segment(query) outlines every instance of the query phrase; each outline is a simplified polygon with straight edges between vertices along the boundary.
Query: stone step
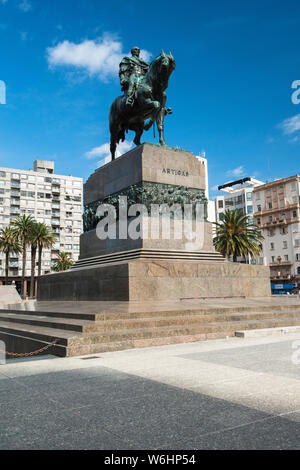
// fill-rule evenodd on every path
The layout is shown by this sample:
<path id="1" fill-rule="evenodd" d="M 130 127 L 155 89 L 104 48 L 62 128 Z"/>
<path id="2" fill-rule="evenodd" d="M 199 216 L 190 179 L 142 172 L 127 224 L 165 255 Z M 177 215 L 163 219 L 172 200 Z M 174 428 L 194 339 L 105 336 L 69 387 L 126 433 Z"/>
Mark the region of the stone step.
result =
<path id="1" fill-rule="evenodd" d="M 102 308 L 101 313 L 93 312 L 69 311 L 48 311 L 40 307 L 37 311 L 9 308 L 0 308 L 0 314 L 14 313 L 23 315 L 48 317 L 55 318 L 61 318 L 79 320 L 89 320 L 94 321 L 135 319 L 140 318 L 145 318 L 164 317 L 209 315 L 226 314 L 249 312 L 254 312 L 256 313 L 290 311 L 300 312 L 300 303 L 292 305 L 264 306 L 247 306 L 243 307 L 239 306 L 234 307 L 221 307 L 191 308 L 187 309 L 186 306 L 184 308 L 175 310 L 131 311 L 127 312 L 117 311 L 106 311 Z"/>
<path id="2" fill-rule="evenodd" d="M 225 262 L 225 258 L 219 253 L 215 251 L 205 251 L 197 252 L 193 251 L 171 250 L 150 249 L 146 249 L 138 249 L 126 251 L 110 253 L 90 258 L 86 258 L 80 259 L 72 266 L 71 270 L 102 265 L 114 262 L 120 262 L 140 259 L 175 260 L 185 260 Z"/>
<path id="3" fill-rule="evenodd" d="M 197 332 L 194 328 L 192 334 L 188 329 L 184 334 L 177 329 L 173 330 L 165 331 L 165 337 L 161 328 L 156 332 L 157 336 L 151 336 L 150 332 L 143 332 L 143 337 L 125 337 L 120 335 L 112 341 L 95 343 L 84 341 L 80 346 L 79 342 L 67 348 L 67 354 L 72 356 L 105 352 L 111 351 L 149 347 L 171 344 L 186 343 L 214 339 L 220 339 L 235 336 L 236 328 L 236 324 L 227 324 L 217 332 L 213 326 L 202 328 L 202 332 Z M 272 326 L 279 323 L 254 322 L 244 326 L 248 328 L 247 333 L 250 333 L 252 328 L 257 331 L 258 326 L 265 327 L 264 331 L 275 328 Z M 280 329 L 287 328 L 296 328 L 288 325 L 294 324 L 292 319 L 286 322 L 282 320 Z M 97 335 L 93 339 L 100 339 Z"/>
<path id="4" fill-rule="evenodd" d="M 168 311 L 160 312 L 124 312 L 106 312 L 99 314 L 94 314 L 97 321 L 87 320 L 77 317 L 72 311 L 69 316 L 51 316 L 53 312 L 46 312 L 18 311 L 2 310 L 0 314 L 0 340 L 4 340 L 8 351 L 17 353 L 34 351 L 57 340 L 57 344 L 49 349 L 44 353 L 62 356 L 69 355 L 79 355 L 105 351 L 195 341 L 216 338 L 223 338 L 234 335 L 236 331 L 255 330 L 269 328 L 280 328 L 296 326 L 300 326 L 300 306 L 284 305 L 277 308 L 261 308 L 257 312 L 257 307 L 241 309 L 229 308 L 210 308 Z"/>
<path id="5" fill-rule="evenodd" d="M 231 322 L 251 320 L 277 319 L 292 318 L 298 319 L 300 323 L 300 308 L 298 311 L 276 312 L 248 312 L 232 313 L 209 315 L 186 315 L 182 316 L 178 315 L 174 316 L 158 317 L 152 317 L 111 320 L 97 321 L 91 325 L 86 325 L 83 330 L 84 332 L 103 331 L 111 331 L 124 328 L 164 327 L 165 326 L 182 326 L 199 324 L 204 325 L 213 322 Z"/>
<path id="6" fill-rule="evenodd" d="M 13 353 L 29 353 L 37 350 L 56 341 L 55 345 L 46 350 L 43 354 L 51 354 L 63 357 L 67 355 L 67 346 L 77 339 L 76 333 L 72 333 L 65 330 L 29 325 L 25 325 L 21 324 L 15 325 L 9 322 L 5 322 L 1 321 L 0 328 L 0 340 L 5 343 L 7 351 Z M 12 356 L 8 356 L 10 359 Z"/>
<path id="7" fill-rule="evenodd" d="M 96 322 L 88 320 L 84 320 L 80 319 L 79 320 L 59 318 L 53 318 L 42 315 L 30 315 L 28 311 L 28 314 L 26 315 L 18 313 L 0 313 L 0 325 L 3 322 L 18 323 L 28 325 L 33 325 L 52 328 L 57 329 L 74 331 L 83 332 L 86 327 L 92 328 L 85 331 L 91 331 L 96 324 Z"/>
<path id="8" fill-rule="evenodd" d="M 108 343 L 99 343 L 79 345 L 74 345 L 67 348 L 67 356 L 76 356 L 122 350 L 140 348 L 152 347 L 173 344 L 187 343 L 207 340 L 212 339 L 221 339 L 234 336 L 234 331 L 228 331 L 225 336 L 224 333 L 206 333 L 189 335 L 179 336 L 181 335 L 148 338 L 140 339 L 133 339 L 120 341 L 116 341 Z"/>
<path id="9" fill-rule="evenodd" d="M 245 312 L 208 315 L 195 315 L 189 316 L 185 315 L 181 315 L 162 317 L 150 317 L 123 319 L 108 319 L 100 321 L 79 320 L 60 318 L 53 318 L 42 315 L 38 316 L 34 315 L 19 313 L 0 313 L 0 322 L 6 322 L 44 327 L 81 332 L 106 332 L 125 329 L 137 329 L 150 327 L 181 326 L 200 324 L 202 325 L 213 322 L 225 322 L 270 319 L 297 318 L 300 320 L 300 308 L 299 310 L 268 312 Z"/>
<path id="10" fill-rule="evenodd" d="M 157 337 L 174 336 L 185 336 L 198 334 L 217 333 L 224 333 L 223 337 L 226 337 L 227 333 L 250 328 L 262 328 L 282 326 L 300 325 L 300 318 L 286 318 L 284 319 L 275 319 L 237 321 L 231 322 L 227 321 L 223 322 L 213 322 L 200 324 L 153 327 L 147 327 L 136 329 L 124 329 L 109 331 L 90 333 L 84 333 L 76 339 L 76 344 L 82 344 L 103 343 L 123 341 L 135 339 L 144 339 Z"/>
<path id="11" fill-rule="evenodd" d="M 281 334 L 296 333 L 300 332 L 300 326 L 296 325 L 294 326 L 285 326 L 273 328 L 267 328 L 248 330 L 236 331 L 235 334 L 236 337 L 245 338 L 252 338 L 264 336 L 269 336 L 277 334 Z"/>

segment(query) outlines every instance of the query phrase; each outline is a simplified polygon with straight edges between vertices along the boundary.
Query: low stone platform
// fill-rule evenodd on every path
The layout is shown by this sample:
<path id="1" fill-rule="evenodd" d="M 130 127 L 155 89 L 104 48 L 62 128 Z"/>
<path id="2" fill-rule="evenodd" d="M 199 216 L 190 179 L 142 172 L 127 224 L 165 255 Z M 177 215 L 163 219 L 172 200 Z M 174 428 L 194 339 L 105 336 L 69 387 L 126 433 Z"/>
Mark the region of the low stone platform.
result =
<path id="1" fill-rule="evenodd" d="M 74 356 L 111 351 L 179 343 L 185 343 L 211 339 L 233 337 L 237 331 L 300 325 L 300 298 L 229 298 L 185 300 L 181 301 L 138 302 L 31 302 L 9 306 L 0 310 L 0 340 L 4 341 L 8 352 L 28 353 L 50 344 L 56 340 L 57 344 L 49 348 L 45 353 L 60 356 Z"/>
<path id="2" fill-rule="evenodd" d="M 239 263 L 200 261 L 144 260 L 140 259 L 115 263 L 110 263 L 98 266 L 88 266 L 59 273 L 45 275 L 39 279 L 38 290 L 38 301 L 54 300 L 69 301 L 136 301 L 179 300 L 183 298 L 204 297 L 225 297 L 229 296 L 266 297 L 270 295 L 269 268 L 262 266 L 254 266 Z"/>

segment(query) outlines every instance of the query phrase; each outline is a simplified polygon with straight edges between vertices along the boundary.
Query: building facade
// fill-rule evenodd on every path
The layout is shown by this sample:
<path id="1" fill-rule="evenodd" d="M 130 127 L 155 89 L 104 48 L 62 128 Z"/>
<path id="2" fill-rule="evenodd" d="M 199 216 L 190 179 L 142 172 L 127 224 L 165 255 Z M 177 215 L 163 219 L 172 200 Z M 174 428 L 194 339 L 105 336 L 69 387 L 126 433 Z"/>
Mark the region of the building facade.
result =
<path id="1" fill-rule="evenodd" d="M 264 264 L 269 265 L 271 278 L 272 289 L 274 293 L 291 292 L 300 288 L 300 181 L 300 176 L 296 175 L 290 177 L 276 180 L 253 189 L 254 198 L 254 213 L 255 221 L 264 236 L 263 248 L 264 258 Z"/>
<path id="2" fill-rule="evenodd" d="M 32 170 L 27 171 L 0 167 L 0 228 L 4 228 L 13 222 L 17 216 L 30 215 L 38 222 L 42 222 L 51 227 L 57 238 L 55 245 L 50 250 L 45 249 L 43 253 L 42 268 L 42 274 L 50 273 L 52 264 L 61 250 L 67 252 L 72 259 L 77 260 L 79 255 L 79 238 L 82 231 L 82 199 L 83 185 L 82 178 L 54 174 L 54 161 L 36 160 Z M 10 256 L 9 263 L 9 277 L 16 282 L 21 275 L 22 265 L 22 255 Z M 0 279 L 5 277 L 5 255 L 0 252 Z M 27 255 L 26 276 L 31 276 L 31 253 L 29 248 Z"/>
<path id="3" fill-rule="evenodd" d="M 254 188 L 259 187 L 265 183 L 250 177 L 245 177 L 245 178 L 227 183 L 218 187 L 219 190 L 226 194 L 215 197 L 215 207 L 216 221 L 220 223 L 222 220 L 226 210 L 234 211 L 235 210 L 241 210 L 244 214 L 249 216 L 249 221 L 254 223 L 253 214 L 253 192 Z M 246 260 L 240 257 L 239 257 L 237 261 L 255 264 L 263 264 L 263 259 L 251 259 L 250 257 Z"/>
<path id="4" fill-rule="evenodd" d="M 216 221 L 218 222 L 222 221 L 223 215 L 227 209 L 233 211 L 239 208 L 246 215 L 250 216 L 251 219 L 253 219 L 253 192 L 254 188 L 258 187 L 264 183 L 255 179 L 250 177 L 247 177 L 242 179 L 230 182 L 218 187 L 218 189 L 226 194 L 215 197 L 215 203 Z"/>

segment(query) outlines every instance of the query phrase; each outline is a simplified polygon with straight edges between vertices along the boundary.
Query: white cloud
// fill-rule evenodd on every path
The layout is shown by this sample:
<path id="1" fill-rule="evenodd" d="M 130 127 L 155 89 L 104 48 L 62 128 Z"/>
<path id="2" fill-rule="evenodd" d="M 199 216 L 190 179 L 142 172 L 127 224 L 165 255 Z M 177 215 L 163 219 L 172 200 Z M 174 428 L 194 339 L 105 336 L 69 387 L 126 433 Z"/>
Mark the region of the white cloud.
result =
<path id="1" fill-rule="evenodd" d="M 28 32 L 21 32 L 20 35 L 21 41 L 26 41 L 28 38 Z"/>
<path id="2" fill-rule="evenodd" d="M 94 40 L 85 40 L 80 43 L 76 44 L 67 40 L 61 42 L 54 47 L 47 48 L 47 58 L 50 67 L 63 66 L 71 66 L 85 71 L 91 76 L 97 75 L 101 80 L 106 81 L 113 76 L 117 76 L 119 68 L 119 64 L 124 56 L 129 54 L 123 52 L 123 46 L 121 42 L 107 34 L 102 37 Z M 149 61 L 151 55 L 148 51 L 142 50 L 141 55 L 145 60 Z"/>
<path id="3" fill-rule="evenodd" d="M 19 5 L 19 7 L 22 11 L 27 12 L 31 10 L 32 8 L 32 6 L 29 0 L 22 0 L 22 1 Z"/>
<path id="4" fill-rule="evenodd" d="M 278 127 L 282 129 L 284 134 L 287 135 L 293 134 L 294 133 L 300 130 L 300 114 L 299 114 L 289 118 L 285 119 L 282 123 L 280 123 Z"/>
<path id="5" fill-rule="evenodd" d="M 85 156 L 89 159 L 98 158 L 100 157 L 100 159 L 97 163 L 97 167 L 99 167 L 111 161 L 110 147 L 110 143 L 105 143 L 98 147 L 94 148 L 90 151 L 86 152 Z M 120 157 L 122 155 L 128 151 L 133 147 L 133 142 L 131 141 L 125 141 L 120 143 L 117 147 L 116 154 L 116 158 Z"/>
<path id="6" fill-rule="evenodd" d="M 240 177 L 244 175 L 245 173 L 244 167 L 242 166 L 240 166 L 236 168 L 231 170 L 228 170 L 226 173 L 227 176 L 238 177 Z"/>

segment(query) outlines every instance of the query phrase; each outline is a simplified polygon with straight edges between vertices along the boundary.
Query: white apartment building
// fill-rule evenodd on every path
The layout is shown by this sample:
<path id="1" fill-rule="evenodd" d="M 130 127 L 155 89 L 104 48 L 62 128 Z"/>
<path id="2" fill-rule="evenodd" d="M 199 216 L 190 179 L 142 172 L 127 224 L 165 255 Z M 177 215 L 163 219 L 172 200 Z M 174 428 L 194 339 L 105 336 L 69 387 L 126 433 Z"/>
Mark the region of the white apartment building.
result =
<path id="1" fill-rule="evenodd" d="M 263 243 L 264 264 L 270 266 L 271 283 L 273 291 L 291 291 L 300 286 L 300 180 L 300 176 L 296 175 L 287 178 L 279 179 L 255 188 L 254 191 L 254 214 L 256 224 L 260 227 L 265 239 Z"/>
<path id="2" fill-rule="evenodd" d="M 227 210 L 233 211 L 237 209 L 241 209 L 245 215 L 247 215 L 253 218 L 253 189 L 265 183 L 250 177 L 245 178 L 227 183 L 218 187 L 218 189 L 226 194 L 215 197 L 215 203 L 216 221 L 219 222 L 222 220 L 224 212 Z"/>
<path id="3" fill-rule="evenodd" d="M 253 189 L 265 183 L 250 177 L 245 177 L 245 178 L 227 183 L 218 187 L 219 190 L 226 194 L 215 197 L 215 216 L 217 222 L 221 222 L 224 214 L 226 210 L 242 210 L 243 214 L 250 216 L 248 220 L 253 222 Z M 262 260 L 251 259 L 250 257 L 246 260 L 240 257 L 238 259 L 239 262 L 245 262 L 253 264 L 262 263 Z"/>
<path id="4" fill-rule="evenodd" d="M 79 238 L 82 231 L 82 199 L 83 185 L 82 178 L 54 174 L 54 161 L 35 160 L 32 170 L 27 171 L 0 167 L 0 228 L 7 227 L 18 215 L 30 215 L 37 221 L 52 227 L 52 231 L 57 235 L 57 241 L 51 250 L 44 249 L 43 253 L 42 274 L 49 273 L 59 251 L 65 251 L 76 261 L 79 255 Z M 21 274 L 22 264 L 22 259 L 21 255 L 10 256 L 9 265 L 9 276 L 16 281 Z M 0 278 L 5 276 L 5 255 L 0 252 Z M 26 268 L 26 277 L 31 275 L 31 253 L 28 249 Z"/>

